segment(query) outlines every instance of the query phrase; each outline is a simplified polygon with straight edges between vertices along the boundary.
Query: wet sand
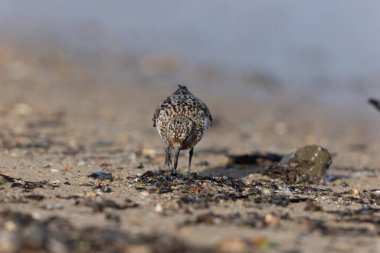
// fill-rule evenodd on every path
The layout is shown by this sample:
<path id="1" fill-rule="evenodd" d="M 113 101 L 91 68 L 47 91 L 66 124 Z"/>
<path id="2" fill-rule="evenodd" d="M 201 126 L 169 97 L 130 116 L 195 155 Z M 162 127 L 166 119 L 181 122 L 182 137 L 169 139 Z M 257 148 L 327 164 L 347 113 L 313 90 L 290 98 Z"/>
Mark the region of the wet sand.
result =
<path id="1" fill-rule="evenodd" d="M 151 118 L 158 103 L 175 89 L 175 84 L 163 85 L 165 77 L 154 83 L 155 77 L 147 77 L 130 65 L 125 70 L 129 75 L 114 76 L 110 73 L 102 79 L 101 64 L 96 69 L 58 52 L 37 54 L 8 47 L 0 51 L 1 90 L 0 95 L 1 137 L 0 164 L 1 177 L 0 252 L 17 252 L 17 247 L 33 252 L 137 252 L 277 252 L 378 252 L 380 248 L 380 209 L 379 194 L 380 159 L 378 155 L 380 115 L 363 100 L 363 106 L 356 111 L 285 92 L 276 92 L 262 99 L 248 99 L 236 93 L 219 92 L 198 86 L 191 87 L 192 80 L 187 80 L 189 89 L 208 104 L 215 118 L 215 124 L 195 150 L 192 176 L 185 176 L 187 157 L 184 153 L 180 156 L 179 175 L 174 177 L 163 171 L 164 145 L 152 124 Z M 263 174 L 266 163 L 238 165 L 229 163 L 228 155 L 236 155 L 271 152 L 282 156 L 308 144 L 318 144 L 328 149 L 333 156 L 333 164 L 327 172 L 334 180 L 312 185 L 290 184 Z M 113 180 L 96 179 L 87 176 L 98 171 L 112 173 Z M 368 113 L 361 112 L 368 107 Z"/>

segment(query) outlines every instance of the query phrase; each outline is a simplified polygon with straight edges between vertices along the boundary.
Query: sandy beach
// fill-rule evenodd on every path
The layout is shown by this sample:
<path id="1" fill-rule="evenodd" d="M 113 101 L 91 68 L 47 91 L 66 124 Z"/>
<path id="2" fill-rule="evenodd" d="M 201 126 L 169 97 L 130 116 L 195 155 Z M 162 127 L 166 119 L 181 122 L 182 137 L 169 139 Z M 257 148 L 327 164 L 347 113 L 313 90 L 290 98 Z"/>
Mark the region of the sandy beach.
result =
<path id="1" fill-rule="evenodd" d="M 338 105 L 305 95 L 273 89 L 260 99 L 254 99 L 255 93 L 260 87 L 248 87 L 249 95 L 227 90 L 209 89 L 207 84 L 217 82 L 221 76 L 190 73 L 186 84 L 191 91 L 207 103 L 215 119 L 215 124 L 196 148 L 193 160 L 193 174 L 186 175 L 187 154 L 181 153 L 177 177 L 164 170 L 164 144 L 152 124 L 152 116 L 157 105 L 175 90 L 177 83 L 170 83 L 166 76 L 178 70 L 171 59 L 152 63 L 146 67 L 165 74 L 149 76 L 134 57 L 125 57 L 125 64 L 111 56 L 89 63 L 55 49 L 39 51 L 24 49 L 4 43 L 0 49 L 0 203 L 0 252 L 268 252 L 380 252 L 380 178 L 379 135 L 380 114 L 366 103 L 366 99 L 354 101 L 348 106 Z M 263 173 L 276 162 L 269 154 L 275 154 L 280 158 L 301 147 L 313 144 L 323 146 L 331 153 L 333 162 L 328 171 L 329 180 L 313 184 L 290 183 Z M 231 156 L 248 155 L 260 154 L 261 159 L 239 164 L 231 161 Z M 113 74 L 110 68 L 123 65 L 123 74 Z M 105 172 L 110 174 L 88 176 L 97 172 Z M 108 64 L 107 72 L 99 71 Z M 204 82 L 204 87 L 191 84 Z"/>

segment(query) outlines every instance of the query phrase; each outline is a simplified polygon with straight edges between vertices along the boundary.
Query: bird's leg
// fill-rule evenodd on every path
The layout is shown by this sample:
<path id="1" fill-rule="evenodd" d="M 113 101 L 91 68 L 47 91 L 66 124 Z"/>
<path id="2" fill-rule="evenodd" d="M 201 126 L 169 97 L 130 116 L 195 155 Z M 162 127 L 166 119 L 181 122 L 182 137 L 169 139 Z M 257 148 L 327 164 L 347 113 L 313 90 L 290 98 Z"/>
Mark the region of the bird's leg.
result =
<path id="1" fill-rule="evenodd" d="M 189 152 L 189 159 L 188 170 L 188 174 L 190 174 L 191 167 L 191 163 L 194 149 L 195 148 L 191 148 Z"/>
<path id="2" fill-rule="evenodd" d="M 178 161 L 180 150 L 179 148 L 175 148 L 174 150 L 173 148 L 174 154 L 174 164 L 172 172 L 174 174 L 176 174 L 176 172 Z"/>
<path id="3" fill-rule="evenodd" d="M 171 150 L 169 145 L 168 147 L 165 151 L 165 165 L 168 170 L 171 166 Z"/>

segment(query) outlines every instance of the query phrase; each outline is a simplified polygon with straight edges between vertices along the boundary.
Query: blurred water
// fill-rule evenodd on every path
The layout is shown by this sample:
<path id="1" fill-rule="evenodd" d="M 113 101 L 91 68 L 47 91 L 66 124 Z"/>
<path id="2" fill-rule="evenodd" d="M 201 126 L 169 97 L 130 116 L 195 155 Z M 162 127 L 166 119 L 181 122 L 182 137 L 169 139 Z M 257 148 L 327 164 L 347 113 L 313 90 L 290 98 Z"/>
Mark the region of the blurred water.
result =
<path id="1" fill-rule="evenodd" d="M 163 52 L 177 55 L 187 63 L 213 64 L 239 72 L 250 73 L 264 73 L 285 84 L 305 88 L 322 89 L 321 94 L 327 97 L 340 92 L 349 94 L 353 92 L 365 96 L 378 90 L 377 80 L 380 72 L 380 1 L 374 0 L 359 1 L 355 0 L 297 0 L 268 0 L 262 1 L 244 0 L 236 1 L 220 0 L 198 1 L 179 1 L 169 0 L 151 1 L 143 0 L 135 1 L 115 0 L 111 1 L 97 0 L 68 1 L 62 0 L 35 0 L 31 1 L 11 0 L 0 0 L 0 31 L 5 32 L 21 33 L 35 40 L 42 32 L 50 31 L 61 43 L 81 47 L 95 47 L 114 40 L 120 41 L 127 49 L 144 54 Z M 327 89 L 335 90 L 332 94 Z"/>

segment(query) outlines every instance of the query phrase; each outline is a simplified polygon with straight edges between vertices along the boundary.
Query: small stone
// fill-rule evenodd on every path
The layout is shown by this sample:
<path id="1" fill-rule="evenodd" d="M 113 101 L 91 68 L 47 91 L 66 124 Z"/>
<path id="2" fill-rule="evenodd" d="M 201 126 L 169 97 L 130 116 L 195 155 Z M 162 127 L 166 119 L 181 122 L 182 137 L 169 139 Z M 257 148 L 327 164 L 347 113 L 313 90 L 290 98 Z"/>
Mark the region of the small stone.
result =
<path id="1" fill-rule="evenodd" d="M 378 204 L 380 204 L 380 189 L 374 189 L 370 191 L 370 197 Z"/>
<path id="2" fill-rule="evenodd" d="M 269 167 L 265 173 L 266 174 L 273 177 L 279 178 L 283 180 L 288 183 L 319 183 L 326 174 L 327 170 L 332 163 L 332 159 L 331 155 L 328 150 L 320 146 L 314 145 L 310 145 L 297 149 L 296 151 L 289 155 L 284 156 L 279 163 Z"/>
<path id="3" fill-rule="evenodd" d="M 144 167 L 143 163 L 139 163 L 139 164 L 134 167 L 138 169 L 143 169 Z"/>
<path id="4" fill-rule="evenodd" d="M 237 238 L 229 238 L 231 239 L 226 239 L 219 243 L 219 244 L 217 247 L 217 252 L 224 253 L 241 253 L 248 252 L 249 248 L 249 247 L 245 241 L 241 239 Z"/>
<path id="5" fill-rule="evenodd" d="M 4 226 L 5 230 L 10 231 L 15 231 L 17 228 L 16 222 L 15 224 L 13 221 L 8 221 L 6 222 L 5 222 Z"/>
<path id="6" fill-rule="evenodd" d="M 353 189 L 352 191 L 352 195 L 356 197 L 359 197 L 360 195 L 360 191 L 357 189 Z"/>
<path id="7" fill-rule="evenodd" d="M 105 180 L 108 180 L 113 181 L 114 177 L 113 178 L 112 173 L 103 172 L 99 171 L 101 172 L 95 172 L 87 176 L 95 179 Z"/>
<path id="8" fill-rule="evenodd" d="M 155 212 L 160 213 L 164 212 L 163 211 L 162 205 L 161 204 L 157 204 L 155 207 Z"/>
<path id="9" fill-rule="evenodd" d="M 108 193 L 112 192 L 111 186 L 110 188 L 108 185 L 105 185 L 101 187 L 101 192 Z"/>
<path id="10" fill-rule="evenodd" d="M 271 213 L 270 213 L 266 215 L 265 218 L 265 223 L 269 225 L 279 225 L 280 221 L 280 219 L 275 215 Z"/>
<path id="11" fill-rule="evenodd" d="M 61 183 L 59 180 L 52 180 L 54 181 L 49 181 L 49 185 L 53 187 L 59 187 Z"/>
<path id="12" fill-rule="evenodd" d="M 265 188 L 262 190 L 262 194 L 268 196 L 272 195 L 272 193 L 269 189 Z"/>

